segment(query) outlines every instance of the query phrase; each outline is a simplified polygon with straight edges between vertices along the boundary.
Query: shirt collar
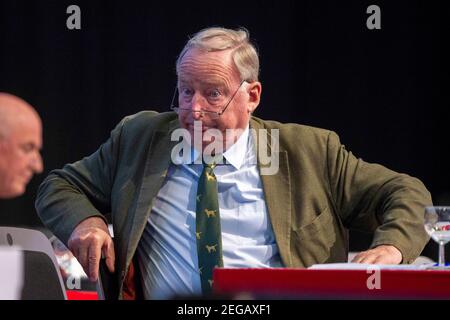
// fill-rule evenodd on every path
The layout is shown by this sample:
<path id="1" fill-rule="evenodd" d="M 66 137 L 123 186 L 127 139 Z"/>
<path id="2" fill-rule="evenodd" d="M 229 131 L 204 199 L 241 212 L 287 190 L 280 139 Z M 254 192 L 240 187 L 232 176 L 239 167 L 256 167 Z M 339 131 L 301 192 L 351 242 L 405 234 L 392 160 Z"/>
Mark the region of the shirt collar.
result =
<path id="1" fill-rule="evenodd" d="M 249 124 L 246 128 L 236 142 L 229 148 L 223 153 L 223 155 L 227 162 L 237 169 L 240 169 L 244 162 L 246 153 L 247 153 L 249 132 Z M 182 154 L 176 154 L 175 156 L 177 159 L 177 163 L 187 164 L 200 163 L 201 152 L 191 146 L 191 153 L 190 157 L 184 158 Z"/>
<path id="2" fill-rule="evenodd" d="M 223 154 L 227 162 L 237 169 L 240 169 L 245 160 L 245 156 L 247 152 L 248 143 L 249 129 L 249 124 L 244 131 L 235 143 L 229 148 Z"/>

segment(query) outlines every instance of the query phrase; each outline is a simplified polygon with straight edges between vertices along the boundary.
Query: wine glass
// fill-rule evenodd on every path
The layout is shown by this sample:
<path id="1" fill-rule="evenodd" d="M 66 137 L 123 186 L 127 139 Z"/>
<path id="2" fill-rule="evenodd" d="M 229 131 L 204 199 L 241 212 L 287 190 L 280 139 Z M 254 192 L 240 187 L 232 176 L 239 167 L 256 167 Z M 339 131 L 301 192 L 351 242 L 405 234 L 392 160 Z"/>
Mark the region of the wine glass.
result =
<path id="1" fill-rule="evenodd" d="M 439 244 L 439 260 L 437 268 L 441 269 L 445 267 L 445 257 L 444 248 L 445 244 L 450 241 L 450 206 L 430 206 L 425 208 L 425 212 L 424 223 L 425 229 L 428 234 L 433 240 Z"/>

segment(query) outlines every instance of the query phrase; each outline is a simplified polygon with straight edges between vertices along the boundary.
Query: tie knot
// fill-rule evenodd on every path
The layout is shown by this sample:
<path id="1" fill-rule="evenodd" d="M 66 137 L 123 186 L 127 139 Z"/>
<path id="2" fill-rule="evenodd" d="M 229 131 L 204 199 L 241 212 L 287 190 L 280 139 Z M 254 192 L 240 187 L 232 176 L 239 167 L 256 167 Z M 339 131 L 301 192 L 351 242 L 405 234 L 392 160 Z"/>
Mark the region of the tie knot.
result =
<path id="1" fill-rule="evenodd" d="M 207 169 L 214 170 L 214 168 L 218 165 L 215 162 L 211 163 L 207 163 L 203 161 L 204 170 L 205 169 Z"/>

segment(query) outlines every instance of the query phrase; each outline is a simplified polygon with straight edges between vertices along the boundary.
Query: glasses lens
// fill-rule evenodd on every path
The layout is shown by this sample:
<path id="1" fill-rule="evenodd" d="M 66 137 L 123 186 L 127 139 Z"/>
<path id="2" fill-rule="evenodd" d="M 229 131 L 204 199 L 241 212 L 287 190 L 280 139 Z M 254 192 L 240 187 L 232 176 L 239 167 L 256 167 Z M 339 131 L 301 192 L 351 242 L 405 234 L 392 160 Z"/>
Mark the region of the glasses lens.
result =
<path id="1" fill-rule="evenodd" d="M 216 106 L 215 110 L 216 109 L 220 109 L 218 106 L 225 105 L 222 110 L 216 111 L 205 110 L 203 109 L 199 111 L 193 111 L 189 108 L 178 107 L 178 90 L 176 86 L 175 88 L 174 95 L 173 95 L 170 109 L 179 114 L 182 112 L 195 112 L 200 113 L 200 117 L 206 117 L 213 120 L 220 118 L 221 114 L 223 114 L 245 81 L 242 81 L 236 90 L 232 95 L 228 102 L 225 102 L 225 99 L 221 99 L 224 101 L 216 101 L 213 103 L 211 103 L 211 106 Z"/>

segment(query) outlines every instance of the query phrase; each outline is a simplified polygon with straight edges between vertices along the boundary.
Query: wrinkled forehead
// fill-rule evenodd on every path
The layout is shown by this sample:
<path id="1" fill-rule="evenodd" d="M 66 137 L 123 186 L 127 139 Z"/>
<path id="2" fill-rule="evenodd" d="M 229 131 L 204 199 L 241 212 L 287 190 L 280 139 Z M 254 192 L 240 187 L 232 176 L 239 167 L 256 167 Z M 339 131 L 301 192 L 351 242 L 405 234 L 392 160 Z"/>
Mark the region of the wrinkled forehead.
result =
<path id="1" fill-rule="evenodd" d="M 182 58 L 177 68 L 178 81 L 186 83 L 195 82 L 201 82 L 214 83 L 228 85 L 235 81 L 239 81 L 239 75 L 237 69 L 234 65 L 230 50 L 208 52 L 194 48 L 189 50 L 188 50 Z"/>

